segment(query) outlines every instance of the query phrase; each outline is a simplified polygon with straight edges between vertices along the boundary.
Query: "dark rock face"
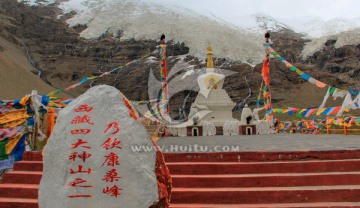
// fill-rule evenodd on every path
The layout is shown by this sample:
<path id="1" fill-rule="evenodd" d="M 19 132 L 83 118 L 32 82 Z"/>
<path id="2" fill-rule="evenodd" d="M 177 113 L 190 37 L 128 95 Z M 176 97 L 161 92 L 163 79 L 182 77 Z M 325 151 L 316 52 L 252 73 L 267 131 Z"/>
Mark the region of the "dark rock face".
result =
<path id="1" fill-rule="evenodd" d="M 1 0 L 0 5 L 0 13 L 8 19 L 0 19 L 0 34 L 16 44 L 22 45 L 22 41 L 28 49 L 30 55 L 37 67 L 42 71 L 41 78 L 48 83 L 57 88 L 65 88 L 72 84 L 79 82 L 81 78 L 98 75 L 146 55 L 154 51 L 159 43 L 154 40 L 132 40 L 120 41 L 123 32 L 121 31 L 114 35 L 105 33 L 97 39 L 87 40 L 80 37 L 79 33 L 88 26 L 80 25 L 71 28 L 64 22 L 74 14 L 65 15 L 60 19 L 55 18 L 62 12 L 56 7 L 32 7 L 19 3 L 15 0 Z M 305 72 L 317 79 L 334 86 L 346 89 L 358 85 L 360 74 L 360 45 L 335 48 L 336 40 L 328 40 L 323 50 L 316 53 L 306 61 L 301 60 L 301 52 L 307 40 L 301 35 L 290 30 L 285 29 L 279 32 L 270 33 L 273 44 L 273 48 L 287 60 Z M 270 65 L 272 96 L 275 107 L 312 107 L 321 103 L 324 93 L 313 90 L 314 86 L 309 84 L 287 68 L 279 61 L 272 59 Z M 157 53 L 153 62 L 143 60 L 138 63 L 127 66 L 110 75 L 68 91 L 68 96 L 75 97 L 87 90 L 91 85 L 106 84 L 114 86 L 124 93 L 130 100 L 148 100 L 148 80 L 150 69 L 152 69 L 156 78 L 159 79 L 159 56 Z M 251 105 L 255 104 L 261 83 L 261 63 L 254 67 L 238 62 L 230 62 L 222 58 L 217 58 L 214 62 L 216 66 L 222 65 L 223 69 L 231 70 L 239 73 L 226 78 L 224 87 L 235 103 L 245 101 Z M 172 68 L 179 60 L 175 56 L 187 54 L 190 49 L 183 43 L 172 43 L 168 42 L 167 53 L 169 57 L 168 62 L 168 69 Z M 171 114 L 174 118 L 178 117 L 178 107 L 189 92 L 179 92 L 170 99 Z M 192 61 L 188 64 L 196 65 L 195 70 L 206 66 L 195 57 L 187 56 L 183 61 Z M 192 92 L 186 102 L 186 112 L 188 110 L 197 93 Z M 248 98 L 250 86 L 251 93 Z M 299 95 L 303 96 L 300 101 Z"/>
<path id="2" fill-rule="evenodd" d="M 309 58 L 307 62 L 316 66 L 320 69 L 326 71 L 333 73 L 344 73 L 351 77 L 357 77 L 357 72 L 360 68 L 359 64 L 360 58 L 360 45 L 349 45 L 339 48 L 335 48 L 334 45 L 336 42 L 336 40 L 329 40 L 325 43 L 325 47 L 322 50 L 315 53 L 313 57 Z"/>

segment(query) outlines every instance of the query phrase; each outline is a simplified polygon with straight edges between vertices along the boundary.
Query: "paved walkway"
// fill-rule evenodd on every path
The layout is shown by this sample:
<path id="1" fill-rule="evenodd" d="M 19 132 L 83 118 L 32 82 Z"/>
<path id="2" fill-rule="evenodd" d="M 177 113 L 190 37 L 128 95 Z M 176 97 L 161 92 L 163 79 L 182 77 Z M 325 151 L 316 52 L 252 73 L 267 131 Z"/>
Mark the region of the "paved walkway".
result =
<path id="1" fill-rule="evenodd" d="M 350 135 L 346 136 L 342 135 L 315 135 L 293 134 L 273 134 L 271 135 L 262 135 L 240 136 L 219 136 L 197 137 L 166 137 L 162 138 L 157 142 L 160 148 L 162 148 L 163 152 L 199 152 L 199 150 L 203 152 L 218 152 L 241 151 L 245 152 L 258 151 L 299 151 L 334 150 L 349 150 L 360 149 L 360 135 Z"/>

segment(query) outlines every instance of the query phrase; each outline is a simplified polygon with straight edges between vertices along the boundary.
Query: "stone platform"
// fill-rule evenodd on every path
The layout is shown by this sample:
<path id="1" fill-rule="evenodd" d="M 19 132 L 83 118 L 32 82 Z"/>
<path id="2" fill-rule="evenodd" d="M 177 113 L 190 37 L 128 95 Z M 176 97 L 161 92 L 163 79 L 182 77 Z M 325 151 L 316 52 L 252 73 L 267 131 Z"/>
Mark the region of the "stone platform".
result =
<path id="1" fill-rule="evenodd" d="M 276 152 L 308 151 L 339 150 L 353 150 L 360 149 L 360 135 L 347 135 L 347 136 L 339 134 L 325 135 L 288 134 L 272 134 L 270 135 L 250 135 L 228 136 L 218 136 L 196 137 L 170 137 L 162 138 L 157 142 L 163 152 L 175 152 L 179 153 L 186 152 L 200 152 L 198 150 L 207 150 L 202 152 L 250 152 L 257 151 Z M 198 146 L 196 150 L 196 145 Z"/>
<path id="2" fill-rule="evenodd" d="M 173 182 L 172 195 L 170 208 L 236 208 L 273 208 L 277 207 L 288 208 L 307 208 L 311 207 L 322 208 L 349 208 L 360 207 L 360 136 L 328 135 L 313 135 L 290 134 L 285 135 L 231 136 L 162 138 L 158 143 L 163 150 L 167 166 L 170 171 Z M 5 174 L 0 189 L 0 208 L 38 208 L 37 200 L 38 186 L 43 172 L 43 165 L 41 152 L 26 152 L 23 157 L 23 161 L 15 162 L 14 171 Z M 238 147 L 237 151 L 221 152 L 194 152 L 169 151 L 173 148 L 195 147 L 195 145 L 216 149 L 216 147 Z"/>

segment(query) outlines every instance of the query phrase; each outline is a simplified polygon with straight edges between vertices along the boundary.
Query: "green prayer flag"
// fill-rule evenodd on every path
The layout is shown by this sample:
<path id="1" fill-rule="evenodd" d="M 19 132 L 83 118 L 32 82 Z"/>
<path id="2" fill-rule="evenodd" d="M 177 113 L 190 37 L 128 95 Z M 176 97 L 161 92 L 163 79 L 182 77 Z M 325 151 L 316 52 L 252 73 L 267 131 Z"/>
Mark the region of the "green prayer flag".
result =
<path id="1" fill-rule="evenodd" d="M 4 141 L 0 141 L 0 160 L 3 160 L 8 159 L 8 155 L 6 153 L 6 149 L 5 145 L 9 142 L 6 140 L 2 140 Z"/>
<path id="2" fill-rule="evenodd" d="M 333 95 L 333 94 L 336 90 L 336 88 L 334 87 L 330 87 L 329 93 L 331 94 L 329 95 Z"/>
<path id="3" fill-rule="evenodd" d="M 297 69 L 295 66 L 290 66 L 289 68 L 290 70 L 295 72 Z"/>

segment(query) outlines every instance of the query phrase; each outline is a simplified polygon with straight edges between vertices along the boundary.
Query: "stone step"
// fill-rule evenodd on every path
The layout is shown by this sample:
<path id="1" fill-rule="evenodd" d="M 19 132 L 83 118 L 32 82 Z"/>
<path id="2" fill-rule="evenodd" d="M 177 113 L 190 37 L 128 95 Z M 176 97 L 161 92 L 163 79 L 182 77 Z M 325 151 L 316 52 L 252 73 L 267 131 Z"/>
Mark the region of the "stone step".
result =
<path id="1" fill-rule="evenodd" d="M 208 163 L 204 162 L 198 163 L 167 163 L 170 170 L 171 174 L 175 175 L 208 174 L 211 172 L 211 174 L 240 174 L 263 173 L 288 173 L 331 172 L 353 172 L 360 171 L 360 160 L 356 159 L 354 160 L 335 160 L 307 161 L 285 162 L 269 162 L 265 163 L 259 162 L 230 163 Z M 43 167 L 43 162 L 39 161 L 21 161 L 15 163 L 14 168 L 15 171 L 32 171 L 41 172 Z"/>
<path id="2" fill-rule="evenodd" d="M 343 185 L 356 185 L 360 184 L 360 172 L 331 172 L 329 173 L 296 173 L 274 174 L 252 174 L 230 175 L 172 175 L 173 187 L 178 188 L 182 187 L 185 188 L 205 188 L 228 187 L 280 187 L 303 186 L 320 186 Z"/>
<path id="3" fill-rule="evenodd" d="M 3 208 L 38 208 L 38 201 L 37 199 L 33 199 L 15 198 L 2 198 L 1 196 L 0 201 L 0 207 Z"/>
<path id="4" fill-rule="evenodd" d="M 325 202 L 329 203 L 336 202 L 358 202 L 360 198 L 360 186 L 307 186 L 303 187 L 272 187 L 258 188 L 260 187 L 252 188 L 172 188 L 172 197 L 171 202 L 175 204 L 179 203 L 184 204 L 252 204 L 301 203 Z"/>
<path id="5" fill-rule="evenodd" d="M 2 183 L 5 184 L 40 184 L 40 181 L 42 176 L 42 172 L 38 171 L 11 171 L 13 172 L 8 172 L 3 175 Z"/>
<path id="6" fill-rule="evenodd" d="M 172 153 L 166 152 L 164 153 L 165 161 L 170 162 L 254 162 L 261 161 L 265 162 L 276 161 L 293 161 L 316 160 L 330 160 L 353 159 L 360 159 L 360 150 L 323 150 L 321 151 L 298 151 L 288 152 L 284 151 L 272 152 L 264 152 L 260 151 L 254 152 L 218 152 L 180 153 Z"/>
<path id="7" fill-rule="evenodd" d="M 360 202 L 321 202 L 319 203 L 296 203 L 274 204 L 172 204 L 171 203 L 170 208 L 360 208 Z"/>
<path id="8" fill-rule="evenodd" d="M 16 171 L 43 171 L 43 162 L 41 161 L 19 161 L 14 163 L 14 167 L 13 170 Z"/>
<path id="9" fill-rule="evenodd" d="M 22 160 L 25 161 L 42 161 L 42 152 L 40 151 L 26 151 L 23 155 L 23 156 Z"/>
<path id="10" fill-rule="evenodd" d="M 171 175 L 210 175 L 231 174 L 274 173 L 305 173 L 334 172 L 355 172 L 360 171 L 360 159 L 349 159 L 347 160 L 330 160 L 308 161 L 293 161 L 271 162 L 200 162 L 185 162 L 167 163 Z"/>
<path id="11" fill-rule="evenodd" d="M 321 151 L 300 151 L 288 152 L 284 151 L 274 152 L 220 152 L 205 153 L 203 152 L 197 153 L 174 153 L 164 152 L 165 162 L 257 162 L 264 161 L 262 162 L 281 161 L 292 161 L 325 160 L 331 160 L 354 159 L 360 159 L 360 150 L 323 150 Z M 31 152 L 25 152 L 23 156 L 23 160 L 34 161 L 42 161 L 42 151 L 33 151 Z"/>
<path id="12" fill-rule="evenodd" d="M 16 198 L 16 197 L 20 198 L 24 198 L 37 199 L 38 197 L 38 193 L 39 185 L 37 184 L 0 184 L 0 189 L 1 197 L 10 198 Z"/>

